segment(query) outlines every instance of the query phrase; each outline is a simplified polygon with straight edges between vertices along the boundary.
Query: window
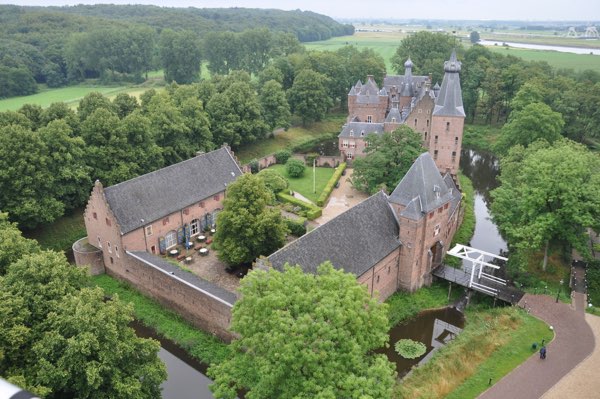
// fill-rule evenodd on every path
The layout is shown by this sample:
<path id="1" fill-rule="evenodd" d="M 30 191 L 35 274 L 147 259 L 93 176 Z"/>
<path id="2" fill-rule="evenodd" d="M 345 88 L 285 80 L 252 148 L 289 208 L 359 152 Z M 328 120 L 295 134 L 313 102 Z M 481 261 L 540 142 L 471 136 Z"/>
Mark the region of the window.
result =
<path id="1" fill-rule="evenodd" d="M 449 205 L 449 203 L 447 203 L 444 205 L 444 209 L 448 209 Z"/>
<path id="2" fill-rule="evenodd" d="M 427 116 L 428 115 L 430 114 L 430 110 L 428 108 L 426 111 Z"/>
<path id="3" fill-rule="evenodd" d="M 434 236 L 435 236 L 439 235 L 440 231 L 440 226 L 439 224 L 435 226 L 434 231 Z"/>
<path id="4" fill-rule="evenodd" d="M 199 203 L 199 207 L 202 208 L 204 208 L 205 204 L 204 201 L 200 201 Z"/>
<path id="5" fill-rule="evenodd" d="M 110 260 L 111 264 L 114 264 L 114 260 L 113 257 L 110 257 Z"/>
<path id="6" fill-rule="evenodd" d="M 396 123 L 396 118 L 394 117 L 392 117 L 391 121 L 392 123 Z"/>
<path id="7" fill-rule="evenodd" d="M 168 249 L 176 245 L 177 243 L 177 232 L 173 230 L 166 234 L 165 239 L 165 245 L 167 249 Z"/>
<path id="8" fill-rule="evenodd" d="M 354 130 L 350 130 L 350 134 L 349 135 L 350 137 L 354 137 Z"/>
<path id="9" fill-rule="evenodd" d="M 215 201 L 219 201 L 220 199 L 220 195 L 218 194 L 214 196 L 213 197 L 213 198 Z"/>
<path id="10" fill-rule="evenodd" d="M 429 119 L 427 119 L 426 122 L 426 126 L 429 127 Z"/>
<path id="11" fill-rule="evenodd" d="M 381 276 L 377 275 L 376 283 L 379 283 L 380 279 L 380 277 Z"/>
<path id="12" fill-rule="evenodd" d="M 345 149 L 346 148 L 348 147 L 348 140 L 343 140 L 342 145 Z"/>
<path id="13" fill-rule="evenodd" d="M 167 217 L 163 219 L 162 222 L 163 226 L 169 223 L 169 217 Z"/>
<path id="14" fill-rule="evenodd" d="M 372 123 L 372 115 L 368 115 L 367 118 L 367 123 Z"/>
<path id="15" fill-rule="evenodd" d="M 107 248 L 109 253 L 112 253 L 111 243 L 109 242 L 107 242 Z"/>
<path id="16" fill-rule="evenodd" d="M 105 218 L 105 222 L 107 226 L 111 226 L 111 224 L 112 224 L 110 219 L 109 218 Z"/>
<path id="17" fill-rule="evenodd" d="M 450 127 L 450 122 L 446 122 L 446 131 L 449 131 Z"/>
<path id="18" fill-rule="evenodd" d="M 365 133 L 365 132 L 363 129 L 361 132 L 361 137 L 364 137 Z"/>
<path id="19" fill-rule="evenodd" d="M 118 259 L 120 257 L 118 249 L 118 246 L 115 245 L 115 253 Z"/>
<path id="20" fill-rule="evenodd" d="M 438 213 L 442 213 L 443 209 L 443 207 L 440 207 L 437 209 Z"/>
<path id="21" fill-rule="evenodd" d="M 433 218 L 434 214 L 434 212 L 430 212 L 429 215 L 429 219 Z"/>
<path id="22" fill-rule="evenodd" d="M 102 245 L 102 242 L 100 236 L 97 237 L 98 243 L 98 247 L 100 248 L 104 247 Z"/>
<path id="23" fill-rule="evenodd" d="M 417 126 L 417 120 L 415 117 L 414 122 L 414 126 Z"/>
<path id="24" fill-rule="evenodd" d="M 146 236 L 152 236 L 153 232 L 152 229 L 152 225 L 148 225 L 150 226 L 146 226 L 145 229 Z"/>
<path id="25" fill-rule="evenodd" d="M 95 212 L 93 212 L 93 218 L 97 220 L 97 213 Z"/>
<path id="26" fill-rule="evenodd" d="M 434 150 L 434 160 L 437 160 L 438 154 L 438 150 Z"/>
<path id="27" fill-rule="evenodd" d="M 356 146 L 354 141 L 350 141 L 349 146 L 351 148 L 355 148 Z"/>
<path id="28" fill-rule="evenodd" d="M 200 230 L 200 222 L 198 219 L 194 219 L 190 224 L 190 232 L 192 236 L 199 234 Z"/>
<path id="29" fill-rule="evenodd" d="M 189 208 L 187 208 L 183 210 L 183 214 L 188 215 L 189 213 Z"/>
<path id="30" fill-rule="evenodd" d="M 428 135 L 428 134 L 426 131 L 424 135 L 424 139 L 426 142 Z"/>
<path id="31" fill-rule="evenodd" d="M 388 266 L 387 273 L 390 274 L 391 270 L 391 266 Z"/>
<path id="32" fill-rule="evenodd" d="M 418 109 L 418 113 L 421 114 L 422 113 L 422 109 Z"/>
<path id="33" fill-rule="evenodd" d="M 353 153 L 349 152 L 346 156 L 347 156 L 347 159 L 351 159 L 349 160 L 353 159 Z"/>
<path id="34" fill-rule="evenodd" d="M 455 162 L 456 158 L 456 153 L 454 150 L 452 153 L 452 162 Z"/>
<path id="35" fill-rule="evenodd" d="M 434 144 L 437 144 L 438 142 L 438 136 L 436 136 L 438 135 L 434 136 Z"/>

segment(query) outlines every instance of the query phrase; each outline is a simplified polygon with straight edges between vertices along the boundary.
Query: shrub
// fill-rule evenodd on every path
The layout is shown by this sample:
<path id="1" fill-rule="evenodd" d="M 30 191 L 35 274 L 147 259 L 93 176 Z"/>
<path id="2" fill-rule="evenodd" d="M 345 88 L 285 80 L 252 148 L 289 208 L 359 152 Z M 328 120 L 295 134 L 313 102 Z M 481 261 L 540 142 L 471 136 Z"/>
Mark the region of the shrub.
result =
<path id="1" fill-rule="evenodd" d="M 315 152 L 312 152 L 305 155 L 305 163 L 310 166 L 312 165 L 314 160 L 316 160 L 319 156 L 319 154 Z"/>
<path id="2" fill-rule="evenodd" d="M 415 359 L 423 355 L 427 351 L 427 347 L 423 343 L 409 339 L 402 339 L 397 341 L 394 348 L 397 353 L 404 358 L 409 359 Z"/>
<path id="3" fill-rule="evenodd" d="M 259 172 L 259 164 L 257 159 L 252 159 L 248 164 L 249 167 L 252 174 L 255 174 Z"/>
<path id="4" fill-rule="evenodd" d="M 344 172 L 346 167 L 346 163 L 341 163 L 328 182 L 326 186 L 316 202 L 318 206 L 323 206 L 326 201 L 335 187 L 340 178 Z"/>
<path id="5" fill-rule="evenodd" d="M 295 178 L 297 178 L 303 176 L 305 170 L 305 166 L 303 162 L 301 160 L 293 158 L 290 158 L 286 163 L 286 170 L 289 176 Z"/>
<path id="6" fill-rule="evenodd" d="M 286 163 L 291 156 L 293 154 L 288 150 L 281 150 L 274 153 L 274 155 L 277 163 L 280 164 L 286 164 Z"/>
<path id="7" fill-rule="evenodd" d="M 276 171 L 272 169 L 263 169 L 258 173 L 258 177 L 262 179 L 266 187 L 274 194 L 284 190 L 288 187 L 288 182 L 286 178 Z"/>
<path id="8" fill-rule="evenodd" d="M 276 194 L 277 197 L 280 201 L 289 203 L 297 206 L 302 208 L 301 215 L 305 216 L 309 220 L 313 220 L 318 217 L 321 216 L 322 212 L 321 208 L 319 208 L 309 203 L 305 202 L 285 193 L 281 192 Z"/>
<path id="9" fill-rule="evenodd" d="M 295 220 L 289 219 L 285 219 L 286 224 L 291 234 L 297 237 L 300 237 L 306 233 L 306 228 L 303 223 L 301 223 Z"/>

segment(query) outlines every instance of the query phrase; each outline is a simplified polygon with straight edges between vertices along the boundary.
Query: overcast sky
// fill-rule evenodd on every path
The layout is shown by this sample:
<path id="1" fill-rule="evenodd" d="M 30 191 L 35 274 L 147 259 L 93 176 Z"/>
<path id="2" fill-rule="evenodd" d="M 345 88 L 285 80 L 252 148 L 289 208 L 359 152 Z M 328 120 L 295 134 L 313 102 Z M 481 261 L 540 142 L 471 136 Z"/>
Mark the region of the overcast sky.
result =
<path id="1" fill-rule="evenodd" d="M 423 19 L 477 19 L 518 20 L 576 20 L 586 22 L 600 20 L 600 0 L 434 0 L 304 0 L 300 1 L 286 0 L 165 0 L 14 0 L 0 0 L 0 4 L 37 5 L 66 5 L 106 3 L 111 4 L 152 4 L 171 7 L 232 7 L 294 9 L 310 10 L 337 18 L 389 18 L 408 19 L 412 18 Z"/>

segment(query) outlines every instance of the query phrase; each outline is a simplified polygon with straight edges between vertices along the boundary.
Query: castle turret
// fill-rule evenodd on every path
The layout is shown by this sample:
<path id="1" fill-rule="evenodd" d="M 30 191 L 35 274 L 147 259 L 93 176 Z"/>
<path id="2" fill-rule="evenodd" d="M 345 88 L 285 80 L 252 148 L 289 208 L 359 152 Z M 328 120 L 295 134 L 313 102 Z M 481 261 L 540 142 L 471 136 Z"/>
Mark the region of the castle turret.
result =
<path id="1" fill-rule="evenodd" d="M 429 140 L 429 149 L 441 173 L 448 172 L 455 176 L 458 171 L 465 115 L 462 98 L 462 93 L 459 74 L 461 70 L 461 64 L 457 59 L 455 50 L 453 51 L 449 60 L 444 63 L 445 74 L 442 83 L 441 87 L 436 94 L 436 100 L 434 109 L 432 115 L 432 123 L 431 134 Z M 436 86 L 433 91 L 436 92 Z"/>

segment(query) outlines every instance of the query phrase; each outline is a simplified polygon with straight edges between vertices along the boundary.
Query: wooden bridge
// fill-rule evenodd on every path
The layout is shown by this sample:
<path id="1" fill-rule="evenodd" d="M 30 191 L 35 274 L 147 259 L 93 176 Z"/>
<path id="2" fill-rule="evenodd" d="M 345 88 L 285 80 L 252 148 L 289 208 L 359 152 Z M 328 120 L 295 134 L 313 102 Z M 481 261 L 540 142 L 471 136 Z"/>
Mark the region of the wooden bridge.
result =
<path id="1" fill-rule="evenodd" d="M 508 259 L 500 256 L 459 244 L 446 253 L 465 260 L 471 261 L 471 265 L 465 265 L 461 268 L 455 268 L 448 266 L 442 264 L 433 270 L 432 274 L 437 277 L 454 283 L 459 285 L 482 293 L 512 304 L 518 303 L 525 294 L 521 291 L 508 285 L 507 281 L 493 274 L 495 270 L 499 270 L 501 267 L 490 262 L 499 261 L 507 261 Z"/>

